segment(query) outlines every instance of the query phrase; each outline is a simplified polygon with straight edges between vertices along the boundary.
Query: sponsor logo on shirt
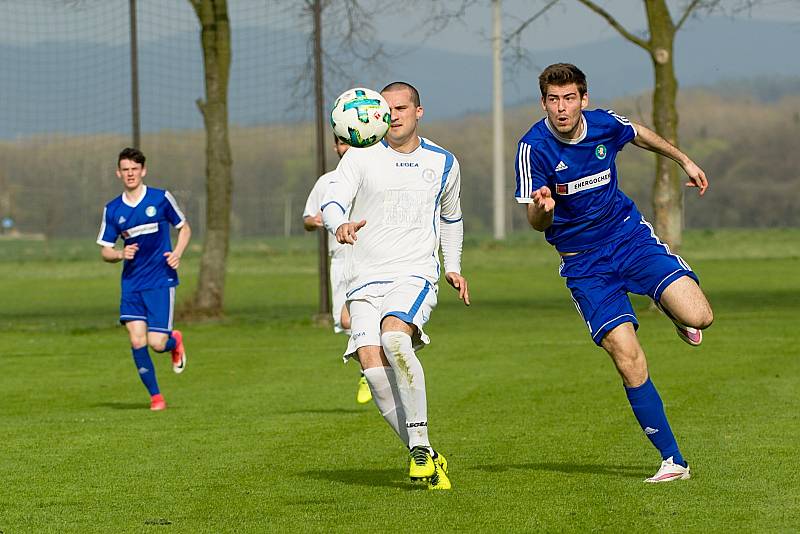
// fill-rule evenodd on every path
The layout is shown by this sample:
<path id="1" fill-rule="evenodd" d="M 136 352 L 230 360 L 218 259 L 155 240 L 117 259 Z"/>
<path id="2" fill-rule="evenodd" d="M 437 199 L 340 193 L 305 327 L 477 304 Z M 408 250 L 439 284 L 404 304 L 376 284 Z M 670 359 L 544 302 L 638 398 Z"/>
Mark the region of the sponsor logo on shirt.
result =
<path id="1" fill-rule="evenodd" d="M 607 150 L 605 146 L 601 144 L 596 147 L 595 152 L 596 157 L 601 160 L 605 158 L 607 154 Z"/>
<path id="2" fill-rule="evenodd" d="M 404 167 L 408 168 L 413 167 L 419 167 L 419 163 L 415 162 L 396 162 L 396 167 Z"/>
<path id="3" fill-rule="evenodd" d="M 560 195 L 571 195 L 586 190 L 588 190 L 603 186 L 610 183 L 611 177 L 610 169 L 607 169 L 599 173 L 589 176 L 580 178 L 571 182 L 556 184 L 556 193 Z"/>
<path id="4" fill-rule="evenodd" d="M 120 216 L 118 220 L 118 224 L 122 224 L 126 222 L 126 220 L 124 216 Z"/>
<path id="5" fill-rule="evenodd" d="M 557 172 L 562 171 L 568 169 L 568 166 L 562 161 L 561 160 L 557 166 L 556 165 L 555 171 Z"/>
<path id="6" fill-rule="evenodd" d="M 431 183 L 435 181 L 436 181 L 436 173 L 433 169 L 427 168 L 423 170 L 422 175 L 424 181 Z"/>
<path id="7" fill-rule="evenodd" d="M 148 206 L 145 211 L 145 214 L 149 217 L 153 217 L 156 213 L 156 208 L 153 206 Z"/>
<path id="8" fill-rule="evenodd" d="M 124 232 L 122 232 L 123 237 L 128 238 L 132 238 L 141 235 L 156 233 L 159 231 L 158 227 L 158 223 L 150 223 L 130 228 Z"/>

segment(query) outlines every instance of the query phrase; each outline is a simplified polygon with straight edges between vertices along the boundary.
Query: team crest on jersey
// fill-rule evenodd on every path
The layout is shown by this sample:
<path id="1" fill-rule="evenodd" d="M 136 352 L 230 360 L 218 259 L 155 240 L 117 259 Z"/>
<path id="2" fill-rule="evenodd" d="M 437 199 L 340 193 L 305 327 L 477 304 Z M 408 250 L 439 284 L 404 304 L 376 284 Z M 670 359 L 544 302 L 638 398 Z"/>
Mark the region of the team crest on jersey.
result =
<path id="1" fill-rule="evenodd" d="M 124 216 L 120 216 L 118 220 L 118 224 L 122 224 L 126 222 L 126 220 Z"/>
<path id="2" fill-rule="evenodd" d="M 595 152 L 596 157 L 601 160 L 605 158 L 607 154 L 607 150 L 605 146 L 601 144 L 596 147 Z"/>
<path id="3" fill-rule="evenodd" d="M 145 214 L 149 217 L 153 217 L 156 213 L 156 208 L 153 206 L 148 206 L 145 211 Z"/>
<path id="4" fill-rule="evenodd" d="M 436 179 L 436 174 L 434 170 L 429 168 L 427 168 L 423 170 L 422 175 L 423 179 L 427 182 L 431 183 L 435 181 Z"/>

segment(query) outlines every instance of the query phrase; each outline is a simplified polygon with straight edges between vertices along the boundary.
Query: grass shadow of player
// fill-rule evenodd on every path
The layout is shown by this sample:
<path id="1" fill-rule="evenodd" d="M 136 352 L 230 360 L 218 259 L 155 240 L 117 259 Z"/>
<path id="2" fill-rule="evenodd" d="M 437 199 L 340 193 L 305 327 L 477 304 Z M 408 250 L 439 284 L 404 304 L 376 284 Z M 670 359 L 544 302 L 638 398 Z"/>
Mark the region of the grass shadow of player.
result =
<path id="1" fill-rule="evenodd" d="M 409 491 L 414 491 L 422 489 L 427 490 L 427 484 L 415 484 L 411 482 L 406 478 L 398 478 L 398 469 L 321 469 L 301 472 L 300 475 L 305 477 L 341 483 L 356 486 L 383 487 Z"/>
<path id="2" fill-rule="evenodd" d="M 521 470 L 542 471 L 548 471 L 569 474 L 595 474 L 626 477 L 631 478 L 639 478 L 650 476 L 648 470 L 653 466 L 635 465 L 582 464 L 562 462 L 531 462 L 533 463 L 513 464 L 488 464 L 475 466 L 473 469 L 491 473 L 500 473 L 515 469 Z"/>
<path id="3" fill-rule="evenodd" d="M 319 414 L 323 415 L 338 414 L 359 414 L 364 413 L 364 409 L 352 408 L 307 408 L 309 409 L 289 410 L 279 412 L 286 415 L 311 414 Z"/>
<path id="4" fill-rule="evenodd" d="M 118 410 L 144 410 L 150 408 L 146 403 L 138 402 L 102 402 L 91 405 L 94 407 L 99 408 L 108 408 Z"/>

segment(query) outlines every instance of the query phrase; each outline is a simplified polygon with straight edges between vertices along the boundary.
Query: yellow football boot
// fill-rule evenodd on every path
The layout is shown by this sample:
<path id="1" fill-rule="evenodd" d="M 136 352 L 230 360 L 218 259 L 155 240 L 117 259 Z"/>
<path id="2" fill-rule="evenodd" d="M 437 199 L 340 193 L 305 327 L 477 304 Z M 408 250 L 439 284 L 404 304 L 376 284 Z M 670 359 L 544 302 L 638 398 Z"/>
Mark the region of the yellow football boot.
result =
<path id="1" fill-rule="evenodd" d="M 429 479 L 435 474 L 436 468 L 432 457 L 427 447 L 417 446 L 410 450 L 410 459 L 409 476 L 412 481 Z"/>
<path id="2" fill-rule="evenodd" d="M 428 490 L 450 490 L 452 487 L 451 483 L 447 475 L 447 462 L 443 455 L 439 454 L 434 460 L 435 472 L 428 480 Z"/>
<path id="3" fill-rule="evenodd" d="M 372 398 L 371 392 L 366 378 L 362 374 L 359 380 L 356 399 L 359 404 L 365 404 L 369 402 Z"/>

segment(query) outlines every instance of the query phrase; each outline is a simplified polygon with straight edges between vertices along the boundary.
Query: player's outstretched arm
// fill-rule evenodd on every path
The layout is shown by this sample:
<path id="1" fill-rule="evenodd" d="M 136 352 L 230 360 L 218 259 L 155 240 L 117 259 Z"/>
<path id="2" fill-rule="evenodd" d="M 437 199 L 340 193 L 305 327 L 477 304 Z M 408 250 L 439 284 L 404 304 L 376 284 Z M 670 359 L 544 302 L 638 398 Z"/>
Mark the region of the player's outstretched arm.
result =
<path id="1" fill-rule="evenodd" d="M 467 281 L 460 273 L 452 272 L 445 273 L 445 278 L 452 287 L 458 291 L 460 300 L 464 301 L 465 305 L 470 306 L 470 301 Z"/>
<path id="2" fill-rule="evenodd" d="M 685 185 L 699 188 L 699 193 L 702 197 L 708 187 L 708 181 L 703 170 L 684 153 L 672 144 L 652 130 L 638 123 L 632 123 L 637 133 L 636 137 L 632 141 L 635 145 L 669 158 L 677 162 L 683 169 L 689 178 Z"/>
<path id="3" fill-rule="evenodd" d="M 530 225 L 538 231 L 544 231 L 552 225 L 553 221 L 555 201 L 550 190 L 547 186 L 543 186 L 538 189 L 533 191 L 531 195 L 533 202 L 526 204 L 527 208 L 527 217 Z"/>
<path id="4" fill-rule="evenodd" d="M 342 244 L 354 244 L 357 239 L 357 233 L 362 227 L 366 225 L 366 220 L 362 220 L 358 222 L 346 222 L 338 226 L 335 235 L 338 242 Z"/>
<path id="5" fill-rule="evenodd" d="M 174 269 L 178 269 L 180 264 L 180 260 L 188 244 L 191 237 L 191 229 L 188 222 L 184 221 L 184 224 L 178 229 L 178 236 L 175 248 L 170 252 L 165 252 L 164 255 L 169 266 Z"/>

